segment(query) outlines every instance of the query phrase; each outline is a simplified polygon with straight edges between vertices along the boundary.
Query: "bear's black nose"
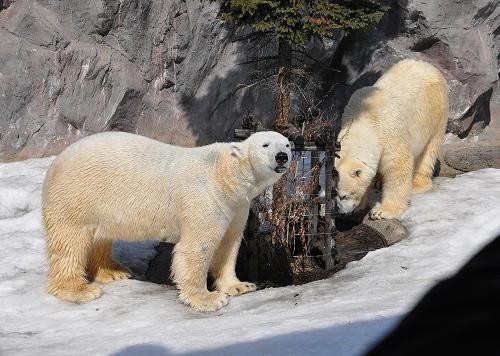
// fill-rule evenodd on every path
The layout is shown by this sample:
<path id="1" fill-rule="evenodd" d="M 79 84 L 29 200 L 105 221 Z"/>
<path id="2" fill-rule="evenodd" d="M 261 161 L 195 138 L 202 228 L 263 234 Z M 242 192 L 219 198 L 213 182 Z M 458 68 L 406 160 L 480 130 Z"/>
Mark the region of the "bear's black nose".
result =
<path id="1" fill-rule="evenodd" d="M 277 163 L 281 165 L 282 165 L 288 161 L 288 157 L 287 153 L 283 152 L 279 152 L 275 157 Z"/>

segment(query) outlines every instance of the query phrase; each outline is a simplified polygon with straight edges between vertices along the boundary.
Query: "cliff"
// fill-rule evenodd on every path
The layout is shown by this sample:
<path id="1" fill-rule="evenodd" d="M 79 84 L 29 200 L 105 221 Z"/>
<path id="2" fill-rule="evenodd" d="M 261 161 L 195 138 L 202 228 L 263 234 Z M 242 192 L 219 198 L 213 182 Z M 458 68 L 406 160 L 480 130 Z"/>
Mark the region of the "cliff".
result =
<path id="1" fill-rule="evenodd" d="M 246 110 L 270 124 L 274 113 L 271 90 L 266 87 L 249 87 L 244 86 L 251 74 L 251 67 L 237 64 L 259 50 L 231 40 L 232 30 L 216 19 L 217 5 L 207 1 L 96 0 L 87 2 L 75 0 L 3 0 L 0 4 L 0 161 L 44 156 L 56 153 L 82 136 L 106 130 L 122 130 L 149 136 L 166 142 L 188 146 L 200 145 L 217 140 L 231 140 L 233 128 L 238 127 Z M 498 1 L 470 0 L 393 0 L 389 11 L 375 30 L 339 39 L 337 52 L 322 48 L 321 55 L 333 70 L 322 72 L 323 90 L 315 94 L 322 97 L 325 111 L 333 116 L 338 115 L 351 92 L 360 86 L 372 84 L 387 67 L 401 58 L 412 57 L 430 61 L 442 70 L 449 81 L 451 103 L 448 142 L 460 144 L 471 142 L 498 143 L 500 136 L 500 97 L 498 76 L 500 56 L 500 10 Z"/>

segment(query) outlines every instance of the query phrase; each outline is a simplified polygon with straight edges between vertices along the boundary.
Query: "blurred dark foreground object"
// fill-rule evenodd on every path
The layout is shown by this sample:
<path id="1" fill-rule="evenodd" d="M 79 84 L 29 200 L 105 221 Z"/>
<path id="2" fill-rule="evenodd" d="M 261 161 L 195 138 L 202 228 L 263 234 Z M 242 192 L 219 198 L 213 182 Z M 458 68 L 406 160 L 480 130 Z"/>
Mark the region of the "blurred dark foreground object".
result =
<path id="1" fill-rule="evenodd" d="M 500 235 L 495 240 L 487 245 L 453 276 L 440 282 L 427 293 L 391 333 L 365 355 L 369 356 L 454 355 L 479 355 L 483 356 L 500 355 L 499 333 L 500 321 Z"/>

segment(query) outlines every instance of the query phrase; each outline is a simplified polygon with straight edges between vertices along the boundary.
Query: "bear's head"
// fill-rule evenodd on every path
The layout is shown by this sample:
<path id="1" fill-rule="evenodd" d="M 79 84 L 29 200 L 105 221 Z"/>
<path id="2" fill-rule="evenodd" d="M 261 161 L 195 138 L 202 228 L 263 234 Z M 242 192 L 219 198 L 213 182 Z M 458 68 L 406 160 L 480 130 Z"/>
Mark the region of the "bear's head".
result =
<path id="1" fill-rule="evenodd" d="M 376 168 L 371 167 L 364 162 L 358 159 L 348 155 L 343 156 L 341 152 L 341 158 L 336 160 L 335 163 L 336 168 L 339 174 L 336 187 L 337 189 L 336 203 L 340 214 L 347 214 L 351 213 L 357 209 L 371 184 L 376 174 Z"/>
<path id="2" fill-rule="evenodd" d="M 270 131 L 261 131 L 253 134 L 244 141 L 240 143 L 233 143 L 232 146 L 233 155 L 247 158 L 255 173 L 259 179 L 269 180 L 274 182 L 288 169 L 291 158 L 291 150 L 289 140 L 284 136 L 276 132 Z"/>

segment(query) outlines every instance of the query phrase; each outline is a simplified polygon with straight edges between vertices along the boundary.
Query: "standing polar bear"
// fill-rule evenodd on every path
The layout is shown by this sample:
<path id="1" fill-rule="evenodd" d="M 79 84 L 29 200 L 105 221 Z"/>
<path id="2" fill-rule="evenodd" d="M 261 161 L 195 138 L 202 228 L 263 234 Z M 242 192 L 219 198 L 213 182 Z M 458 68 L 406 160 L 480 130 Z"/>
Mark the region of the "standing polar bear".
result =
<path id="1" fill-rule="evenodd" d="M 382 199 L 370 212 L 371 219 L 384 219 L 399 218 L 406 209 L 412 192 L 421 193 L 432 188 L 432 175 L 438 152 L 443 139 L 448 117 L 448 90 L 446 81 L 440 71 L 430 64 L 423 61 L 406 59 L 394 65 L 372 86 L 359 89 L 352 96 L 343 114 L 341 130 L 338 137 L 341 144 L 340 158 L 335 162 L 339 175 L 337 186 L 337 205 L 340 212 L 345 214 L 364 208 L 367 200 L 367 191 L 376 175 L 382 180 Z"/>
<path id="2" fill-rule="evenodd" d="M 101 283 L 128 277 L 129 273 L 111 260 L 112 239 L 161 239 L 176 244 L 172 264 L 172 277 L 179 290 L 179 299 L 197 311 L 215 311 L 228 303 L 228 294 L 234 296 L 256 290 L 255 284 L 239 281 L 235 273 L 235 264 L 251 200 L 280 177 L 288 168 L 290 153 L 289 140 L 276 132 L 257 132 L 241 143 L 218 143 L 196 148 L 185 148 L 164 144 L 148 138 L 123 132 L 107 132 L 87 137 L 68 147 L 52 164 L 46 176 L 43 187 L 42 206 L 43 222 L 46 234 L 49 270 L 48 279 L 48 292 L 60 298 L 74 302 L 86 302 L 99 297 L 102 293 L 101 289 L 88 283 L 87 276 Z M 215 281 L 215 291 L 209 293 L 206 282 L 209 270 Z"/>

